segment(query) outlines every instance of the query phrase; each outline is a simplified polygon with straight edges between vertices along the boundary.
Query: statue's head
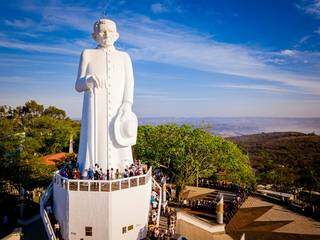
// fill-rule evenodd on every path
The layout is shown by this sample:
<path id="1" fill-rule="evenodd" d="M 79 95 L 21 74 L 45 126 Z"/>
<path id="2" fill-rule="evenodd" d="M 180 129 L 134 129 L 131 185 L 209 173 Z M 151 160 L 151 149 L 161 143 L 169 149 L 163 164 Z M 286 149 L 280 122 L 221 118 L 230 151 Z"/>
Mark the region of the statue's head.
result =
<path id="1" fill-rule="evenodd" d="M 119 38 L 119 35 L 117 31 L 115 22 L 112 21 L 108 19 L 101 19 L 94 23 L 92 38 L 101 46 L 104 47 L 113 45 L 115 41 Z"/>

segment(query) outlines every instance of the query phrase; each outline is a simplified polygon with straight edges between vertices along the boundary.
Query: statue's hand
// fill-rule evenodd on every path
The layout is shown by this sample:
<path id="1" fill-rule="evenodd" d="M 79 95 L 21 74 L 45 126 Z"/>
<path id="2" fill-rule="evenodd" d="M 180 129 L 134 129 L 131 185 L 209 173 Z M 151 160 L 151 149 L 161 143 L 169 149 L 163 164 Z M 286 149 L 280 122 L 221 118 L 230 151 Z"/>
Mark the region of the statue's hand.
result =
<path id="1" fill-rule="evenodd" d="M 99 85 L 99 79 L 95 76 L 97 75 L 89 75 L 86 80 L 86 83 L 89 89 L 91 89 L 95 87 L 98 87 Z"/>

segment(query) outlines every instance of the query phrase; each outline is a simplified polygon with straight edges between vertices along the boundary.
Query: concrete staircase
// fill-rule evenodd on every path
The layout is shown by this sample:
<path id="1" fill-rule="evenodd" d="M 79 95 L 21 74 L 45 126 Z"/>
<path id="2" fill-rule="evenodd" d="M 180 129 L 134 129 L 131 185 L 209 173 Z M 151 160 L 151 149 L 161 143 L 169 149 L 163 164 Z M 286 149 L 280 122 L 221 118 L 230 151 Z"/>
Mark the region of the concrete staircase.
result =
<path id="1" fill-rule="evenodd" d="M 168 230 L 168 218 L 164 216 L 160 216 L 159 227 L 160 231 L 166 232 L 164 231 Z"/>

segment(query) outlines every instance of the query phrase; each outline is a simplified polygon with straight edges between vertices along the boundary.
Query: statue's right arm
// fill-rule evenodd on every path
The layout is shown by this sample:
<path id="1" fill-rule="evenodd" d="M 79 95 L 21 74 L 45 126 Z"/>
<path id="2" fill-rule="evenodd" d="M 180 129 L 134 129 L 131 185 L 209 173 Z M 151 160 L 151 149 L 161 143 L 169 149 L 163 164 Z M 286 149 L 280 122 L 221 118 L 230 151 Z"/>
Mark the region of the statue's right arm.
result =
<path id="1" fill-rule="evenodd" d="M 82 92 L 88 90 L 90 88 L 88 84 L 88 77 L 92 77 L 91 76 L 87 76 L 86 72 L 87 68 L 87 63 L 88 65 L 87 59 L 88 61 L 86 54 L 87 56 L 85 49 L 81 54 L 79 66 L 77 79 L 76 81 L 75 88 L 78 92 Z"/>

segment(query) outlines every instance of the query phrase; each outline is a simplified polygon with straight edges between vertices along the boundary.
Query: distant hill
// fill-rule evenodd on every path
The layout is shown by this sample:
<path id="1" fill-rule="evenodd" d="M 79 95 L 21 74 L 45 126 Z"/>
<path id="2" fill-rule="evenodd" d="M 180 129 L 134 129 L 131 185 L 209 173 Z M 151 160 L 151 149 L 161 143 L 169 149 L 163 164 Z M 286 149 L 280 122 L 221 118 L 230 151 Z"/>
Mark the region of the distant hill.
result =
<path id="1" fill-rule="evenodd" d="M 246 135 L 251 134 L 257 134 L 263 132 L 292 132 L 313 133 L 320 134 L 320 118 L 289 118 L 255 117 L 188 117 L 183 118 L 179 117 L 176 118 L 172 117 L 139 117 L 139 124 L 142 125 L 148 124 L 155 125 L 173 123 L 180 124 L 190 124 L 199 127 L 205 125 L 208 130 L 215 135 L 219 135 L 223 137 L 229 137 Z"/>
<path id="2" fill-rule="evenodd" d="M 248 153 L 252 165 L 256 172 L 258 179 L 261 183 L 272 183 L 282 185 L 285 187 L 294 186 L 304 186 L 311 185 L 318 189 L 320 184 L 320 136 L 315 134 L 307 134 L 296 132 L 276 132 L 272 133 L 264 133 L 233 137 L 227 138 L 230 140 L 239 145 L 242 149 Z"/>

